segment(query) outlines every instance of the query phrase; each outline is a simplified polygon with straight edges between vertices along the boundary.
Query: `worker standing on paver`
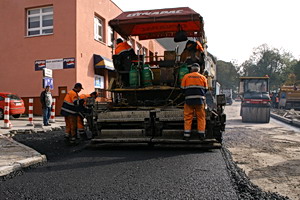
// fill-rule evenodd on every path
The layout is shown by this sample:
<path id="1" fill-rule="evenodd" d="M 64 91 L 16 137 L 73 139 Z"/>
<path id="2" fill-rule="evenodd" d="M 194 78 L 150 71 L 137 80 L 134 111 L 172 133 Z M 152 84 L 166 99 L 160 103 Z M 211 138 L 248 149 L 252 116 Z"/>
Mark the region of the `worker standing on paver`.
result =
<path id="1" fill-rule="evenodd" d="M 78 94 L 83 88 L 81 83 L 76 83 L 73 89 L 68 92 L 65 97 L 64 100 L 61 110 L 61 115 L 65 117 L 66 128 L 65 133 L 66 133 L 65 137 L 69 139 L 71 143 L 75 143 L 77 134 L 77 126 L 78 108 L 80 103 L 80 99 Z"/>
<path id="2" fill-rule="evenodd" d="M 184 91 L 185 98 L 184 111 L 184 137 L 189 138 L 191 133 L 193 117 L 195 112 L 197 121 L 197 129 L 200 139 L 205 139 L 205 128 L 206 124 L 205 109 L 205 94 L 208 88 L 207 81 L 206 77 L 199 73 L 200 69 L 199 63 L 193 63 L 191 69 L 191 73 L 186 74 L 183 78 L 181 86 Z"/>
<path id="3" fill-rule="evenodd" d="M 119 37 L 116 41 L 115 55 L 118 55 L 122 53 L 123 52 L 132 50 L 132 47 L 125 41 L 124 41 L 120 38 Z"/>

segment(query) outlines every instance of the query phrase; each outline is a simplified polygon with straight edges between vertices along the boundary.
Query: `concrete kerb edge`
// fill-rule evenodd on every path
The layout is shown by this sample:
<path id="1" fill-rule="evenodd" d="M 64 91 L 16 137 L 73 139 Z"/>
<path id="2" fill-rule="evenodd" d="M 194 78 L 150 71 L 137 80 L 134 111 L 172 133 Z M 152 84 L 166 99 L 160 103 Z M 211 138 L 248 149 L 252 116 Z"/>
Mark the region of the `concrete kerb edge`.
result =
<path id="1" fill-rule="evenodd" d="M 288 119 L 279 115 L 272 113 L 271 112 L 271 117 L 272 117 L 282 122 L 287 123 L 294 126 L 299 127 L 300 127 L 300 121 L 295 119 Z"/>
<path id="2" fill-rule="evenodd" d="M 12 165 L 8 166 L 6 166 L 0 167 L 0 177 L 5 176 L 11 173 L 22 169 L 25 168 L 29 167 L 36 164 L 47 162 L 47 159 L 45 155 L 39 155 L 41 156 L 36 156 L 29 158 L 24 159 L 14 163 Z"/>
<path id="3" fill-rule="evenodd" d="M 276 114 L 272 113 L 271 112 L 271 117 L 272 117 L 280 121 L 290 124 L 292 124 L 292 120 L 286 118 Z"/>
<path id="4" fill-rule="evenodd" d="M 2 134 L 2 136 L 4 136 L 11 142 L 21 147 L 30 152 L 32 156 L 28 158 L 23 159 L 15 162 L 11 165 L 0 167 L 0 177 L 3 176 L 7 175 L 15 171 L 21 170 L 22 168 L 26 168 L 37 164 L 47 162 L 47 159 L 45 155 L 39 153 L 33 149 L 29 147 L 14 140 L 6 135 Z"/>
<path id="5" fill-rule="evenodd" d="M 296 119 L 292 120 L 292 124 L 298 127 L 300 127 L 300 121 L 298 120 L 294 120 Z"/>
<path id="6" fill-rule="evenodd" d="M 55 131 L 60 131 L 65 129 L 65 126 L 56 126 L 58 127 L 42 128 L 35 128 L 23 129 L 25 128 L 10 130 L 8 132 L 4 133 L 2 133 L 2 135 L 11 136 L 15 134 L 19 134 L 34 133 L 46 132 Z"/>

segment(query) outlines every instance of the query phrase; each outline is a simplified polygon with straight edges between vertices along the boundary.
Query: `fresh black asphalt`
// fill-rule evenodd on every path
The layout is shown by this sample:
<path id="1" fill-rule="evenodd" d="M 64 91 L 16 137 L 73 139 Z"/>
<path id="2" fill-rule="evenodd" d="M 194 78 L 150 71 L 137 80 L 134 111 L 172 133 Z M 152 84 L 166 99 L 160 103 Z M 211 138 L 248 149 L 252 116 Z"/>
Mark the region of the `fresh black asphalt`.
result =
<path id="1" fill-rule="evenodd" d="M 0 199 L 258 199 L 287 199 L 280 196 L 263 192 L 257 187 L 251 184 L 242 171 L 238 171 L 231 158 L 229 152 L 223 149 L 219 150 L 179 149 L 175 147 L 171 148 L 152 148 L 144 146 L 127 146 L 88 148 L 83 144 L 74 147 L 66 146 L 63 139 L 63 132 L 58 131 L 45 133 L 16 135 L 14 139 L 47 155 L 48 162 L 42 165 L 23 170 L 2 178 L 0 185 Z"/>

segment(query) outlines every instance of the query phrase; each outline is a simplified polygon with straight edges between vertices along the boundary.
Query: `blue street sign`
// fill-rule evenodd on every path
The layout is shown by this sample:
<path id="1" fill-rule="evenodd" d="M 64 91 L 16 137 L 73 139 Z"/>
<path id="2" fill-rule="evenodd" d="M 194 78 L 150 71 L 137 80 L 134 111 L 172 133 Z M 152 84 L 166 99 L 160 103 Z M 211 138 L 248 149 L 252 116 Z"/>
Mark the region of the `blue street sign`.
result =
<path id="1" fill-rule="evenodd" d="M 43 88 L 47 87 L 45 86 L 50 86 L 50 89 L 54 90 L 52 89 L 54 88 L 53 83 L 53 78 L 48 77 L 44 77 L 43 80 Z"/>

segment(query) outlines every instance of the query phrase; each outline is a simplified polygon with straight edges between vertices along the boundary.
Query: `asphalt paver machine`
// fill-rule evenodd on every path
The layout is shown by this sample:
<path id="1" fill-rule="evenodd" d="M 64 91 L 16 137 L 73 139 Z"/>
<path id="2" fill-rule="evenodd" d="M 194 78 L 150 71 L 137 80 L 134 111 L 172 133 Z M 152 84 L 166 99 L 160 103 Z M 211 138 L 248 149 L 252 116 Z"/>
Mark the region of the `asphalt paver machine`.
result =
<path id="1" fill-rule="evenodd" d="M 174 50 L 174 59 L 166 60 L 166 56 L 158 60 L 152 59 L 148 59 L 148 64 L 152 72 L 152 78 L 150 84 L 141 83 L 143 77 L 142 73 L 147 55 L 138 55 L 139 60 L 136 66 L 138 84 L 133 87 L 121 87 L 116 84 L 110 84 L 109 93 L 111 91 L 112 101 L 106 104 L 100 103 L 92 104 L 93 111 L 88 120 L 89 126 L 94 136 L 91 142 L 104 143 L 137 143 L 160 144 L 173 144 L 193 146 L 199 146 L 220 147 L 222 142 L 222 134 L 225 129 L 226 116 L 223 111 L 226 103 L 225 96 L 221 95 L 217 96 L 212 93 L 216 77 L 211 76 L 209 67 L 205 67 L 206 75 L 210 83 L 210 90 L 207 94 L 212 101 L 206 105 L 206 139 L 200 140 L 196 133 L 192 133 L 190 140 L 183 139 L 183 124 L 184 126 L 183 113 L 184 98 L 180 86 L 180 66 L 185 63 L 180 63 L 178 59 L 178 52 Z M 108 22 L 112 29 L 125 39 L 136 36 L 141 40 L 164 38 L 174 38 L 179 31 L 178 26 L 188 38 L 193 38 L 202 43 L 204 50 L 205 56 L 207 56 L 203 19 L 200 14 L 189 8 L 185 7 L 181 8 L 176 8 L 125 12 Z M 196 128 L 196 120 L 193 121 L 194 129 Z M 206 63 L 205 66 L 210 66 L 210 63 Z M 212 59 L 205 59 L 205 62 Z"/>

